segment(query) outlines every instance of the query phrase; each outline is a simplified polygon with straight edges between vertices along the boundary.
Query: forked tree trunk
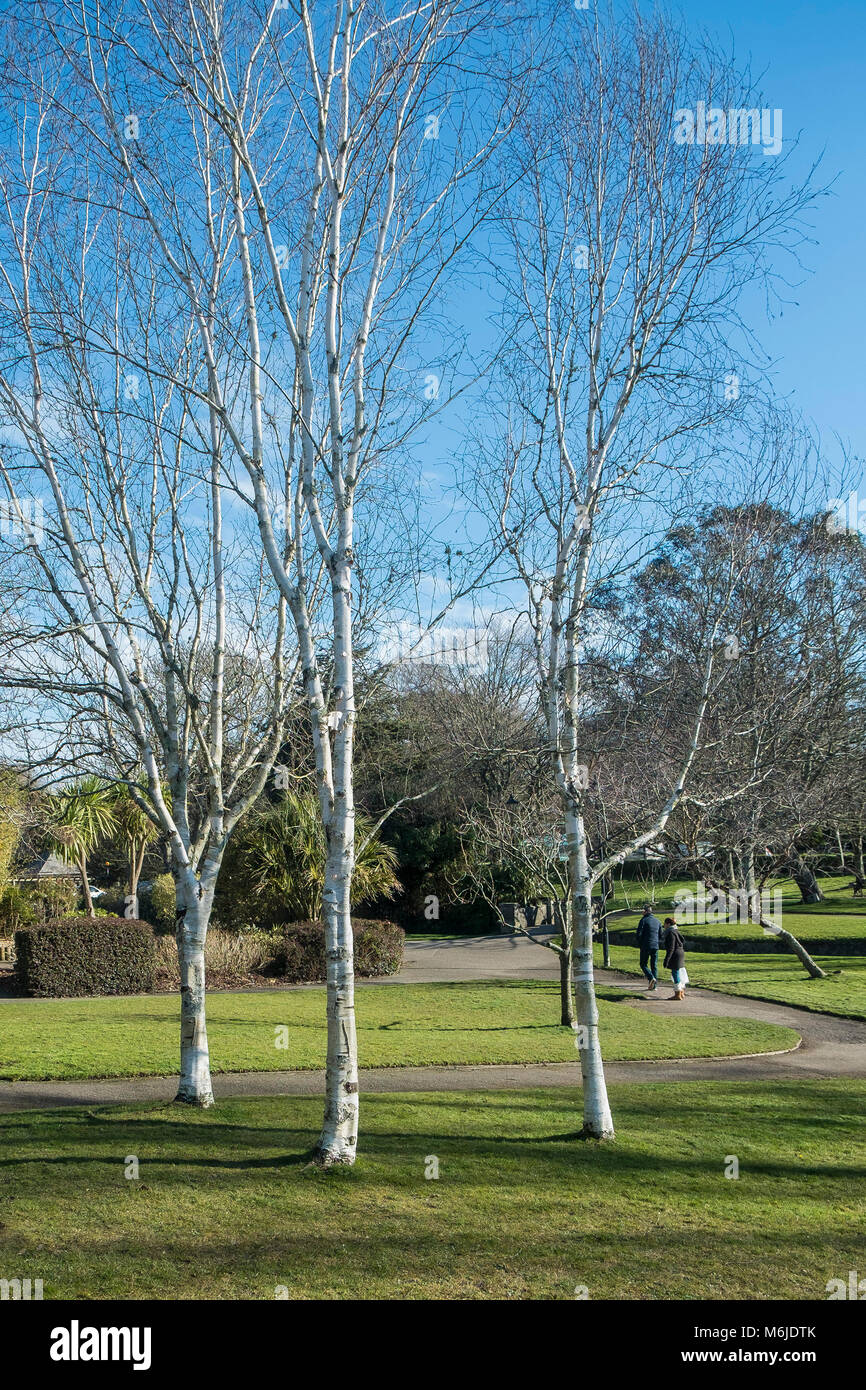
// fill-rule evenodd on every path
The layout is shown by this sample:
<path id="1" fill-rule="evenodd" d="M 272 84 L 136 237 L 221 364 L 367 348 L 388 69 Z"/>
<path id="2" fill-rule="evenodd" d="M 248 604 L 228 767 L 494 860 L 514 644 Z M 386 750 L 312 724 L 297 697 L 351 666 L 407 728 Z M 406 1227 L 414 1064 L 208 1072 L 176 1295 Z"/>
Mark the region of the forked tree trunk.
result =
<path id="1" fill-rule="evenodd" d="M 734 863 L 733 851 L 729 848 L 726 852 L 726 861 L 727 887 L 729 891 L 735 891 L 737 887 L 737 881 Z"/>
<path id="2" fill-rule="evenodd" d="M 864 869 L 864 841 L 862 833 L 859 833 L 857 839 L 856 871 L 859 877 L 866 877 L 866 869 Z"/>
<path id="3" fill-rule="evenodd" d="M 130 842 L 130 851 L 129 897 L 128 902 L 132 909 L 131 915 L 137 919 L 139 915 L 138 896 L 138 887 L 143 864 L 146 845 L 142 844 L 139 850 L 134 842 Z"/>
<path id="4" fill-rule="evenodd" d="M 574 952 L 573 932 L 570 924 L 564 922 L 563 927 L 561 947 L 559 955 L 560 977 L 561 1025 L 574 1029 L 575 1019 L 574 997 L 572 979 Z"/>
<path id="5" fill-rule="evenodd" d="M 804 904 L 815 904 L 822 901 L 824 897 L 814 873 L 799 855 L 793 862 L 793 878 L 801 894 L 801 899 Z"/>
<path id="6" fill-rule="evenodd" d="M 608 970 L 611 966 L 607 904 L 612 894 L 612 884 L 610 874 L 605 874 L 602 879 L 601 885 L 602 901 L 602 908 L 600 920 L 603 954 L 603 967 Z"/>
<path id="7" fill-rule="evenodd" d="M 573 917 L 575 969 L 574 973 L 578 1035 L 578 1048 L 581 1065 L 583 1088 L 583 1137 L 603 1139 L 614 1136 L 614 1127 L 607 1094 L 598 1027 L 598 1012 L 594 984 L 592 924 L 590 890 L 590 878 L 582 816 L 572 806 L 567 809 L 566 818 Z"/>
<path id="8" fill-rule="evenodd" d="M 840 872 L 843 874 L 847 873 L 847 868 L 844 848 L 838 825 L 835 829 L 835 834 L 839 856 L 840 864 Z"/>
<path id="9" fill-rule="evenodd" d="M 749 845 L 740 850 L 740 862 L 747 912 L 747 920 L 759 924 L 761 917 L 761 910 L 760 895 L 757 887 L 755 867 L 755 850 L 754 845 Z"/>
<path id="10" fill-rule="evenodd" d="M 176 1101 L 204 1108 L 212 1107 L 213 1101 L 206 1022 L 205 964 L 204 949 L 213 893 L 204 889 L 199 897 L 200 885 L 191 877 L 177 875 L 176 882 L 178 907 L 176 919 L 176 933 L 180 978 L 181 1009 L 180 1048 L 180 1078 Z"/>
<path id="11" fill-rule="evenodd" d="M 85 903 L 86 915 L 90 917 L 95 916 L 87 869 L 86 856 L 81 856 L 78 861 L 78 866 L 80 874 L 84 899 Z"/>

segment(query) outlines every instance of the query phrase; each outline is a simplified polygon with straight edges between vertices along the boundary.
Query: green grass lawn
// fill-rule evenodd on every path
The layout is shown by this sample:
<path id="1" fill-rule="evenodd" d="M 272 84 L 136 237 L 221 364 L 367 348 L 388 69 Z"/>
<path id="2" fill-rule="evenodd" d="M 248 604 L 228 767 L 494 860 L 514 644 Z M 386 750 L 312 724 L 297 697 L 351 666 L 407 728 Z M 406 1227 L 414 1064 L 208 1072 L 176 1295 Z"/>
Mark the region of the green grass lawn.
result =
<path id="1" fill-rule="evenodd" d="M 859 1019 L 866 1019 L 866 957 L 815 956 L 817 962 L 825 971 L 841 971 L 822 980 L 812 980 L 792 955 L 699 953 L 693 951 L 686 954 L 686 965 L 691 983 L 734 995 L 741 995 Z M 638 949 L 625 946 L 610 946 L 612 968 L 640 975 Z M 597 944 L 594 953 L 596 967 L 602 966 L 602 948 Z"/>
<path id="2" fill-rule="evenodd" d="M 706 1083 L 613 1087 L 610 1093 L 619 1137 L 607 1145 L 579 1143 L 580 1094 L 568 1089 L 483 1093 L 364 1096 L 358 1164 L 325 1174 L 304 1165 L 322 1117 L 318 1098 L 227 1099 L 207 1113 L 168 1106 L 0 1115 L 3 1227 L 0 1231 L 0 1277 L 43 1278 L 45 1298 L 272 1299 L 280 1285 L 294 1298 L 571 1299 L 582 1285 L 592 1299 L 675 1299 L 826 1299 L 826 1281 L 866 1267 L 866 1138 L 862 1124 L 866 1082 L 801 1081 L 758 1084 Z M 128 1154 L 139 1159 L 139 1180 L 123 1176 Z M 728 1155 L 739 1158 L 739 1179 L 723 1176 Z M 439 1158 L 439 1181 L 424 1179 L 430 1155 Z"/>
<path id="3" fill-rule="evenodd" d="M 778 888 L 783 913 L 786 918 L 789 913 L 814 918 L 841 916 L 860 928 L 859 934 L 866 934 L 866 897 L 856 899 L 843 888 L 852 881 L 853 874 L 822 877 L 817 880 L 826 899 L 819 904 L 809 905 L 803 903 L 799 889 L 790 879 L 771 879 L 766 886 L 771 893 Z M 615 883 L 610 905 L 615 909 L 627 908 L 639 914 L 644 901 L 652 901 L 657 909 L 672 910 L 675 895 L 687 891 L 693 893 L 697 891 L 697 881 L 692 878 L 673 878 L 666 882 L 659 881 L 651 888 L 632 880 Z"/>
<path id="4" fill-rule="evenodd" d="M 829 940 L 841 938 L 860 939 L 866 937 L 866 916 L 852 915 L 836 912 L 826 912 L 816 915 L 808 911 L 794 912 L 785 909 L 776 919 L 780 925 L 799 938 L 817 940 Z M 686 937 L 720 936 L 738 939 L 761 939 L 767 936 L 760 924 L 738 921 L 714 920 L 683 921 L 680 916 L 680 927 Z M 639 911 L 609 920 L 610 931 L 634 930 L 641 915 Z M 668 908 L 659 908 L 665 914 Z"/>
<path id="5" fill-rule="evenodd" d="M 559 1026 L 558 983 L 544 981 L 498 981 L 445 984 L 366 986 L 356 992 L 360 1063 L 367 1067 L 443 1064 L 573 1061 L 576 1056 L 573 1033 Z M 172 995 L 75 1000 L 24 1000 L 0 1004 L 0 1079 L 71 1078 L 174 1074 L 178 1062 L 178 999 Z M 317 1068 L 325 1063 L 325 990 L 318 988 L 279 992 L 214 994 L 208 998 L 208 1027 L 214 1072 Z M 654 1017 L 619 1003 L 601 1001 L 604 1055 L 610 1060 L 724 1055 L 782 1049 L 795 1045 L 797 1036 L 789 1029 L 741 1020 Z M 277 1026 L 288 1027 L 288 1047 L 275 1047 Z"/>

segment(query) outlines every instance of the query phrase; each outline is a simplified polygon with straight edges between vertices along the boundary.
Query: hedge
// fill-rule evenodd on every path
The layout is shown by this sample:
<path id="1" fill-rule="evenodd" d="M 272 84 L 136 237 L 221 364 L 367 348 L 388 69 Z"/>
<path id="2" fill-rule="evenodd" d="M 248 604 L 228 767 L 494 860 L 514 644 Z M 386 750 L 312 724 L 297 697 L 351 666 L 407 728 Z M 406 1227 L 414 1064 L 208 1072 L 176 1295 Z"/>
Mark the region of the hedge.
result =
<path id="1" fill-rule="evenodd" d="M 758 954 L 790 953 L 790 948 L 782 941 L 770 934 L 751 937 L 714 935 L 689 937 L 681 926 L 686 951 L 698 953 L 727 953 Z M 866 955 L 866 937 L 824 938 L 810 938 L 793 933 L 804 948 L 810 955 Z M 639 949 L 633 930 L 609 930 L 609 941 L 611 945 L 631 946 Z M 600 941 L 600 935 L 595 935 L 594 940 Z"/>
<path id="2" fill-rule="evenodd" d="M 396 974 L 402 965 L 405 932 L 393 922 L 352 918 L 355 974 L 361 977 L 374 977 Z M 315 983 L 326 981 L 325 936 L 323 923 L 302 922 L 288 924 L 285 929 L 282 947 L 277 955 L 276 965 L 278 973 L 293 983 Z"/>
<path id="3" fill-rule="evenodd" d="M 63 997 L 138 994 L 152 991 L 155 983 L 155 944 L 152 926 L 139 920 L 105 916 L 97 918 L 67 917 L 38 926 L 26 927 L 15 932 L 16 978 L 20 991 L 35 997 Z"/>

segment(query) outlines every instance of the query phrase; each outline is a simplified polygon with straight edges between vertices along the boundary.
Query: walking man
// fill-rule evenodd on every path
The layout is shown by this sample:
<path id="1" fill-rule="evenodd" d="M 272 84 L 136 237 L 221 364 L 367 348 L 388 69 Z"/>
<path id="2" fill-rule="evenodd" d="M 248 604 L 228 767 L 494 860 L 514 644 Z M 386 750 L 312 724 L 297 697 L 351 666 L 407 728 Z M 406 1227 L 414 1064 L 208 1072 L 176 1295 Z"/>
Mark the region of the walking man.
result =
<path id="1" fill-rule="evenodd" d="M 640 951 L 640 963 L 641 969 L 648 981 L 648 991 L 656 990 L 658 981 L 657 958 L 662 936 L 662 924 L 652 912 L 651 904 L 646 903 L 643 908 L 643 914 L 637 926 L 636 936 Z"/>

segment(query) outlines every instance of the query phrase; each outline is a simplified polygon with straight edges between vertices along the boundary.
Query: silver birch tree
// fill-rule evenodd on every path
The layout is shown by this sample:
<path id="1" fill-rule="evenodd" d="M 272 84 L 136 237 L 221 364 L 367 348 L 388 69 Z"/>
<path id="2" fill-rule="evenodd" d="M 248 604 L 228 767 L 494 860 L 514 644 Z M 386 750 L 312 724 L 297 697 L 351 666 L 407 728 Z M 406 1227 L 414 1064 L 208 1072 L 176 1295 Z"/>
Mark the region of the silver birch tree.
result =
<path id="1" fill-rule="evenodd" d="M 204 946 L 220 865 L 231 830 L 260 795 L 283 741 L 298 661 L 294 644 L 288 642 L 285 599 L 275 596 L 234 515 L 226 522 L 227 490 L 222 468 L 223 430 L 203 388 L 190 312 L 166 314 L 153 262 L 119 217 L 109 213 L 82 165 L 81 150 L 60 129 L 60 111 L 32 89 L 14 92 L 17 143 L 5 148 L 0 232 L 0 298 L 4 327 L 0 355 L 0 479 L 20 525 L 12 543 L 27 574 L 15 598 L 15 638 L 7 654 L 2 684 L 17 695 L 32 691 L 46 720 L 65 725 L 72 764 L 110 774 L 169 842 L 178 903 L 176 934 L 181 984 L 179 1100 L 205 1108 L 213 1103 L 206 1022 Z M 63 771 L 56 747 L 48 765 Z"/>
<path id="2" fill-rule="evenodd" d="M 727 332 L 736 332 L 738 295 L 762 270 L 761 247 L 793 236 L 808 193 L 782 184 L 784 163 L 733 143 L 681 143 L 679 114 L 704 102 L 726 108 L 753 107 L 757 101 L 736 73 L 704 44 L 693 46 L 670 20 L 589 14 L 574 18 L 571 41 L 538 84 L 531 110 L 521 122 L 514 160 L 521 177 L 503 222 L 502 250 L 493 258 L 504 295 L 504 330 L 511 345 L 498 405 L 509 429 L 497 431 L 498 469 L 484 447 L 473 493 L 511 559 L 511 573 L 524 588 L 525 615 L 535 644 L 535 675 L 565 821 L 575 940 L 575 989 L 584 1096 L 584 1136 L 601 1139 L 614 1134 L 599 1041 L 593 970 L 591 898 L 593 886 L 629 853 L 658 838 L 678 805 L 702 739 L 724 628 L 725 596 L 708 608 L 700 642 L 694 703 L 667 794 L 640 831 L 592 864 L 585 825 L 590 768 L 581 751 L 582 663 L 586 646 L 598 629 L 602 586 L 633 564 L 659 506 L 670 510 L 683 479 L 711 462 L 699 438 L 739 412 L 738 392 L 726 391 Z M 729 592 L 738 562 L 732 552 Z"/>
<path id="3" fill-rule="evenodd" d="M 417 388 L 405 386 L 407 371 L 419 371 L 409 349 L 449 270 L 499 190 L 480 188 L 476 176 L 507 123 L 502 103 L 485 103 L 485 121 L 473 116 L 469 87 L 490 73 L 472 36 L 491 7 L 455 0 L 395 8 L 392 15 L 367 0 L 311 6 L 305 0 L 239 13 L 229 4 L 188 0 L 128 7 L 122 25 L 83 10 L 62 27 L 45 7 L 44 28 L 76 72 L 83 96 L 69 110 L 140 221 L 146 223 L 165 269 L 186 298 L 207 372 L 207 404 L 239 474 L 236 487 L 254 507 L 262 552 L 295 628 L 312 738 L 327 858 L 323 913 L 326 933 L 328 1039 L 325 1120 L 314 1158 L 323 1166 L 354 1162 L 358 1129 L 358 1080 L 350 890 L 355 853 L 353 765 L 356 712 L 353 610 L 359 498 L 375 506 L 374 485 L 427 409 Z M 123 137 L 130 90 L 139 109 L 160 109 L 172 128 L 171 148 L 191 151 L 195 179 L 170 178 L 168 146 Z M 231 229 L 234 281 L 222 284 L 213 313 L 196 268 L 210 257 L 203 229 L 214 219 Z M 322 568 L 330 591 L 330 620 L 319 642 L 310 611 L 310 564 Z M 226 391 L 226 360 L 243 362 L 244 387 Z M 293 544 L 282 544 L 274 521 L 275 499 L 282 508 Z M 448 139 L 424 140 L 428 119 L 447 122 Z"/>

